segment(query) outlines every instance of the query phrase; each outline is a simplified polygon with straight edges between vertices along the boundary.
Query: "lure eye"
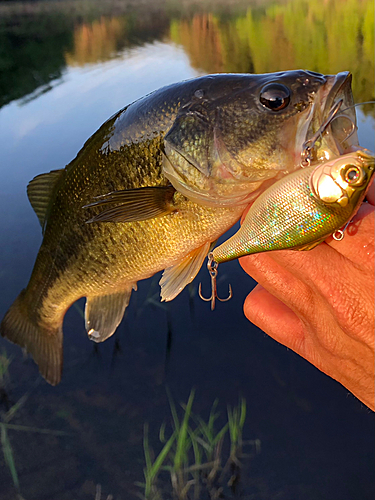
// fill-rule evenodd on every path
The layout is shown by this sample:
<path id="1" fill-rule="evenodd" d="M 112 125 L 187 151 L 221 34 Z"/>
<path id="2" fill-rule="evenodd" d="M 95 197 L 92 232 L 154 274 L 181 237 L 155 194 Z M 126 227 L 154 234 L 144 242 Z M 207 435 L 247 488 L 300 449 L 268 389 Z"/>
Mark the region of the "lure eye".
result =
<path id="1" fill-rule="evenodd" d="M 345 181 L 350 185 L 353 186 L 362 184 L 365 179 L 365 175 L 363 170 L 359 167 L 355 165 L 346 165 L 343 171 L 342 176 Z"/>
<path id="2" fill-rule="evenodd" d="M 270 83 L 264 87 L 261 91 L 260 96 L 260 100 L 261 104 L 271 110 L 276 112 L 281 110 L 288 106 L 290 99 L 290 90 L 285 86 L 281 84 L 277 83 Z"/>

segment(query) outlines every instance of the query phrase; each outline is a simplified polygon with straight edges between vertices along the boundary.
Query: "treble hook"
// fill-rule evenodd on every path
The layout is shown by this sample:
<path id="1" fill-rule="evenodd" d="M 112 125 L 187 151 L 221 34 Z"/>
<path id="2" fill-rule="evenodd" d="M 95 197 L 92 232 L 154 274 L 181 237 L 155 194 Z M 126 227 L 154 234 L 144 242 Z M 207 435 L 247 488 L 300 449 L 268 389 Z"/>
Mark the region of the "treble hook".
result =
<path id="1" fill-rule="evenodd" d="M 202 290 L 201 283 L 199 285 L 198 292 L 199 296 L 202 300 L 207 302 L 211 301 L 211 310 L 214 310 L 216 298 L 217 299 L 222 302 L 225 302 L 231 299 L 233 295 L 231 286 L 229 283 L 229 296 L 226 298 L 220 298 L 217 293 L 217 284 L 216 280 L 218 272 L 217 269 L 219 264 L 214 260 L 212 251 L 208 253 L 208 259 L 207 268 L 211 278 L 211 295 L 209 298 L 205 298 L 202 294 Z"/>

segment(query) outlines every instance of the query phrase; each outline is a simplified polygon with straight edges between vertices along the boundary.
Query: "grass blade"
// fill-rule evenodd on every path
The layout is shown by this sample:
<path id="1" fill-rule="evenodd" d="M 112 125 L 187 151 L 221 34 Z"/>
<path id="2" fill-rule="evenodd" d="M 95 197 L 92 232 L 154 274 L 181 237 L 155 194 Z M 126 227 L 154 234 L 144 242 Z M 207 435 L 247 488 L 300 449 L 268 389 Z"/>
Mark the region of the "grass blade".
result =
<path id="1" fill-rule="evenodd" d="M 180 424 L 177 413 L 176 408 L 173 401 L 172 397 L 168 389 L 167 390 L 167 394 L 169 402 L 173 420 L 175 430 L 178 434 L 180 429 Z"/>
<path id="2" fill-rule="evenodd" d="M 11 474 L 14 485 L 18 492 L 20 488 L 17 471 L 16 469 L 14 457 L 11 445 L 8 437 L 6 428 L 3 423 L 0 423 L 1 435 L 1 440 L 2 448 L 5 460 Z"/>
<path id="3" fill-rule="evenodd" d="M 161 468 L 174 442 L 176 437 L 176 433 L 174 432 L 164 446 L 151 468 L 151 473 L 154 478 L 157 474 Z"/>
<path id="4" fill-rule="evenodd" d="M 145 498 L 148 499 L 151 493 L 153 484 L 155 481 L 164 463 L 175 440 L 176 434 L 175 431 L 165 444 L 163 448 L 154 462 L 152 463 L 151 455 L 148 438 L 148 424 L 145 424 L 144 429 L 144 439 L 143 441 L 146 466 L 144 470 L 145 482 L 146 480 L 145 489 Z"/>
<path id="5" fill-rule="evenodd" d="M 41 429 L 33 427 L 20 425 L 4 423 L 1 425 L 3 425 L 8 429 L 9 429 L 28 432 L 33 432 L 37 433 L 53 435 L 62 436 L 75 435 L 72 433 L 57 430 Z"/>
<path id="6" fill-rule="evenodd" d="M 174 460 L 174 464 L 175 470 L 180 470 L 183 463 L 186 453 L 188 446 L 188 424 L 191 412 L 192 404 L 194 399 L 195 391 L 196 390 L 192 389 L 186 407 L 184 416 L 179 433 L 178 434 L 176 451 Z"/>
<path id="7" fill-rule="evenodd" d="M 148 425 L 146 422 L 144 425 L 144 437 L 143 442 L 144 450 L 146 465 L 146 469 L 149 470 L 150 470 L 152 463 L 150 455 L 150 451 L 148 439 Z"/>
<path id="8" fill-rule="evenodd" d="M 164 421 L 160 428 L 159 433 L 159 438 L 160 442 L 164 443 L 166 442 L 166 438 L 165 433 L 166 424 Z"/>
<path id="9" fill-rule="evenodd" d="M 8 411 L 3 417 L 4 422 L 7 423 L 13 418 L 16 413 L 25 403 L 28 398 L 29 394 L 30 393 L 25 393 Z"/>

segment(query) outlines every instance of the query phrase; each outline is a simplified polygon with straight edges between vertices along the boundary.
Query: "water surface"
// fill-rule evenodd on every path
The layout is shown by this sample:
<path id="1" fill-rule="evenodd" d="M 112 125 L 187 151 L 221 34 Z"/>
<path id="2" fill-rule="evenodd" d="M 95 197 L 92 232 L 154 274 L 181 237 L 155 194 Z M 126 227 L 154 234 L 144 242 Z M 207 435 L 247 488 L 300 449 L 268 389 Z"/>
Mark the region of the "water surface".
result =
<path id="1" fill-rule="evenodd" d="M 191 287 L 169 304 L 159 304 L 157 276 L 140 285 L 115 336 L 97 347 L 87 340 L 82 317 L 82 300 L 68 311 L 64 323 L 64 373 L 62 383 L 53 389 L 40 378 L 34 362 L 23 358 L 20 349 L 0 338 L 0 349 L 13 359 L 0 401 L 1 414 L 26 394 L 27 398 L 13 417 L 12 423 L 42 429 L 67 431 L 67 436 L 8 430 L 22 495 L 27 500 L 83 500 L 95 498 L 95 485 L 100 483 L 104 494 L 128 500 L 139 490 L 134 483 L 143 479 L 143 425 L 149 422 L 151 439 L 156 445 L 158 429 L 169 414 L 166 386 L 177 401 L 186 401 L 192 387 L 196 388 L 194 411 L 206 417 L 214 399 L 219 398 L 219 407 L 224 415 L 227 404 L 235 404 L 242 393 L 249 408 L 243 437 L 261 440 L 261 452 L 246 464 L 242 479 L 242 498 L 290 500 L 350 499 L 371 500 L 374 496 L 374 416 L 340 386 L 283 346 L 278 345 L 244 318 L 241 305 L 254 283 L 235 262 L 222 265 L 219 284 L 224 293 L 230 280 L 236 296 L 229 303 L 219 304 L 214 313 L 196 295 L 197 282 L 202 280 L 206 291 L 209 281 L 204 268 Z M 21 289 L 26 286 L 41 240 L 41 230 L 26 197 L 26 184 L 37 174 L 65 166 L 103 121 L 130 102 L 166 84 L 212 72 L 264 72 L 300 68 L 327 73 L 351 70 L 356 103 L 374 99 L 374 70 L 373 1 L 362 0 L 223 2 L 141 2 L 139 6 L 118 2 L 99 3 L 69 2 L 18 3 L 0 2 L 0 145 L 1 149 L 0 220 L 0 317 L 4 314 Z M 374 105 L 358 108 L 360 144 L 374 150 Z M 4 457 L 0 456 L 0 500 L 16 499 L 15 485 Z"/>

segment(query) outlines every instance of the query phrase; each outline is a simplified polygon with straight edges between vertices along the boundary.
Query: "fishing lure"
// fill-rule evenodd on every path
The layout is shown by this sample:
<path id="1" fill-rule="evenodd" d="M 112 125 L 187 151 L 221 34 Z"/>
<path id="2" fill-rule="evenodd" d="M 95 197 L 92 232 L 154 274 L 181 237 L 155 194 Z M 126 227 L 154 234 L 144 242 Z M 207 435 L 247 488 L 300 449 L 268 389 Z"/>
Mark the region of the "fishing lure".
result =
<path id="1" fill-rule="evenodd" d="M 342 239 L 345 229 L 359 208 L 374 173 L 375 165 L 375 155 L 366 149 L 357 149 L 356 151 L 340 156 L 332 160 L 296 171 L 274 184 L 255 200 L 248 212 L 240 229 L 229 239 L 208 254 L 208 268 L 210 272 L 214 269 L 216 278 L 218 264 L 238 258 L 242 256 L 262 252 L 285 249 L 302 250 L 310 250 L 332 235 L 338 240 Z M 217 297 L 216 286 L 214 282 L 211 297 L 206 299 L 200 294 L 202 299 L 211 301 L 212 310 Z"/>

